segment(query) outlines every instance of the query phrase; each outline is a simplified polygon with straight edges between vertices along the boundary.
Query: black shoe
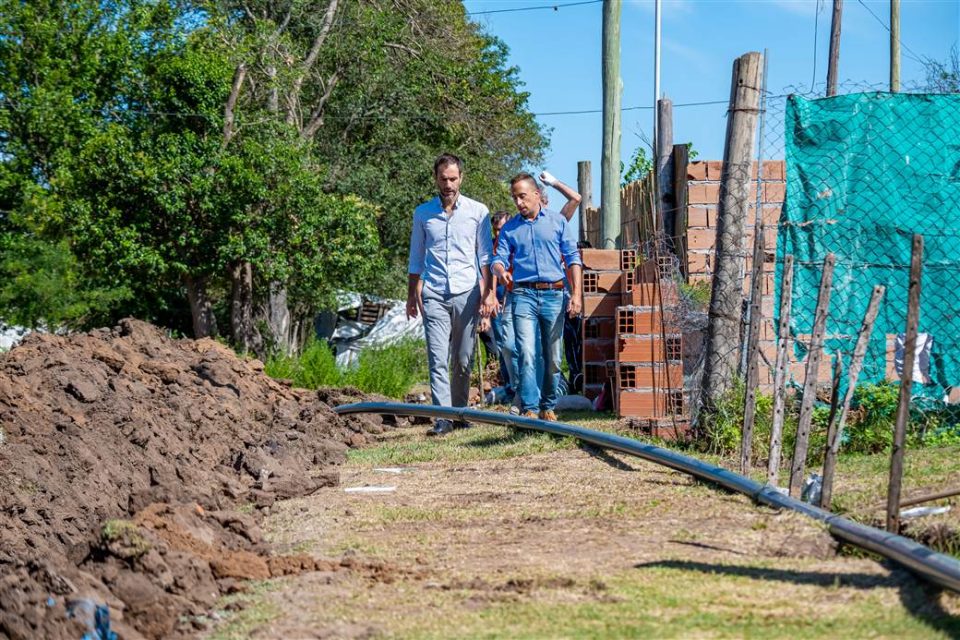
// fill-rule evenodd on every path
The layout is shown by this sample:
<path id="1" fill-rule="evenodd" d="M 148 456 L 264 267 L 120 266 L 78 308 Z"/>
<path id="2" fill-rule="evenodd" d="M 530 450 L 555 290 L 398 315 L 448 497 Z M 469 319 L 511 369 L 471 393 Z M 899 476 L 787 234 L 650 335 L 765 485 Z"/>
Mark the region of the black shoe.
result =
<path id="1" fill-rule="evenodd" d="M 433 428 L 427 431 L 427 436 L 437 436 L 446 434 L 450 432 L 454 429 L 454 423 L 447 419 L 438 419 Z"/>
<path id="2" fill-rule="evenodd" d="M 469 422 L 462 420 L 457 420 L 453 422 L 453 429 L 466 429 L 471 427 L 471 424 Z"/>

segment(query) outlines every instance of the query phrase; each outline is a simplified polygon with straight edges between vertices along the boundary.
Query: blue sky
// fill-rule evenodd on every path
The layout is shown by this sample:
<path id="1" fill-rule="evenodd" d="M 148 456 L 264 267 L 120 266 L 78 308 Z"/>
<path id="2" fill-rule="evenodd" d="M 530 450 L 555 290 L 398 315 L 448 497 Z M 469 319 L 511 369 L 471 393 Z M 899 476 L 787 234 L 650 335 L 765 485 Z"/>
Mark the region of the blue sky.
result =
<path id="1" fill-rule="evenodd" d="M 661 89 L 675 104 L 720 101 L 719 105 L 674 107 L 674 142 L 693 142 L 702 159 L 721 159 L 732 61 L 744 52 L 768 50 L 768 89 L 776 94 L 791 90 L 809 91 L 811 82 L 825 83 L 832 0 L 700 0 L 663 0 Z M 602 105 L 600 58 L 601 44 L 601 3 L 563 8 L 567 0 L 555 0 L 560 9 L 474 15 L 474 19 L 510 46 L 510 62 L 519 68 L 534 113 L 599 109 Z M 840 83 L 886 88 L 889 70 L 888 0 L 845 0 L 839 70 Z M 917 59 L 946 60 L 960 37 L 960 0 L 901 0 L 902 84 L 906 87 L 924 80 L 924 69 Z M 653 61 L 654 9 L 653 0 L 624 0 L 621 27 L 623 107 L 650 106 L 653 102 Z M 576 115 L 541 115 L 537 119 L 551 130 L 551 147 L 546 156 L 546 167 L 559 178 L 575 186 L 577 160 L 590 160 L 593 165 L 595 204 L 599 197 L 602 118 L 600 113 Z M 622 154 L 626 163 L 635 148 L 651 138 L 652 110 L 644 109 L 623 112 Z M 549 0 L 464 0 L 465 8 L 472 13 L 552 4 Z"/>

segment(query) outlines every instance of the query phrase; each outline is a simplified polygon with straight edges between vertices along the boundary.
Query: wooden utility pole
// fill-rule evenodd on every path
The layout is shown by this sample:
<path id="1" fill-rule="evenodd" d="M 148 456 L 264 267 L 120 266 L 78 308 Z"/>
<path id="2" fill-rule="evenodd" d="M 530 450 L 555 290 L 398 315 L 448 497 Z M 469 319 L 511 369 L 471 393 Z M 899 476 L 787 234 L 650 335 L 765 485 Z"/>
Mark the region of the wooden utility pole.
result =
<path id="1" fill-rule="evenodd" d="M 843 0 L 833 0 L 833 9 L 829 50 L 828 70 L 827 79 L 827 97 L 836 96 L 837 84 L 838 62 L 839 58 L 841 30 L 842 8 Z"/>
<path id="2" fill-rule="evenodd" d="M 603 96 L 603 139 L 601 173 L 601 249 L 617 249 L 621 228 L 620 214 L 621 114 L 620 44 L 620 23 L 622 0 L 604 0 L 602 19 L 602 74 Z"/>
<path id="3" fill-rule="evenodd" d="M 675 236 L 674 227 L 674 216 L 675 203 L 673 195 L 673 165 L 671 158 L 673 147 L 672 118 L 672 100 L 665 98 L 657 101 L 658 120 L 658 127 L 656 135 L 656 155 L 655 162 L 658 197 L 658 229 L 664 233 L 669 242 Z"/>
<path id="4" fill-rule="evenodd" d="M 804 474 L 814 407 L 816 399 L 816 389 L 825 336 L 826 321 L 828 316 L 835 259 L 834 253 L 828 253 L 825 258 L 807 359 L 797 431 L 789 484 L 789 494 L 794 497 L 799 497 L 804 479 Z"/>
<path id="5" fill-rule="evenodd" d="M 916 233 L 913 237 L 911 264 L 908 291 L 908 303 L 904 353 L 898 409 L 896 416 L 888 490 L 886 521 L 886 531 L 893 533 L 899 533 L 900 501 L 906 428 L 909 417 L 909 406 L 911 397 L 920 308 L 921 282 L 924 240 L 922 235 Z"/>
<path id="6" fill-rule="evenodd" d="M 592 198 L 592 174 L 590 161 L 579 161 L 577 167 L 578 192 L 580 193 L 581 199 L 578 211 L 579 221 L 579 238 L 582 242 L 587 239 L 586 230 L 586 210 L 593 207 Z"/>
<path id="7" fill-rule="evenodd" d="M 896 93 L 900 91 L 900 0 L 890 0 L 890 91 Z"/>
<path id="8" fill-rule="evenodd" d="M 716 268 L 712 284 L 702 390 L 705 406 L 709 411 L 732 386 L 737 371 L 740 352 L 740 331 L 742 296 L 742 277 L 745 260 L 745 225 L 751 196 L 751 172 L 761 91 L 762 55 L 758 52 L 749 52 L 734 61 L 721 179 L 716 242 Z"/>

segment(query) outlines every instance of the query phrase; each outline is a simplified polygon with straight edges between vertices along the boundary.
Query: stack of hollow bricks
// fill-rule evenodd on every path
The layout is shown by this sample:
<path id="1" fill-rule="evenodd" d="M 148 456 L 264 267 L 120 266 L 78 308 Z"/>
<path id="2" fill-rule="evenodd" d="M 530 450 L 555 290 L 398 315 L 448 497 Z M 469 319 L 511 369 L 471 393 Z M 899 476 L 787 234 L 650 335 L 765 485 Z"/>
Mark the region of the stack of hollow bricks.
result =
<path id="1" fill-rule="evenodd" d="M 676 283 L 658 278 L 657 265 L 652 261 L 638 263 L 636 251 L 583 249 L 582 256 L 584 265 L 583 342 L 584 394 L 592 400 L 602 393 L 606 383 L 618 416 L 640 419 L 642 427 L 652 435 L 672 437 L 677 435 L 677 418 L 684 413 L 682 350 L 682 335 L 665 324 L 663 309 L 677 304 Z"/>
<path id="2" fill-rule="evenodd" d="M 762 390 L 769 393 L 773 388 L 776 353 L 776 328 L 773 322 L 775 307 L 780 302 L 776 299 L 774 282 L 777 229 L 785 196 L 785 166 L 783 161 L 764 161 L 761 179 L 761 217 L 764 224 L 765 259 L 763 269 L 760 340 L 759 382 Z M 688 200 L 686 237 L 688 277 L 690 282 L 710 281 L 714 272 L 717 223 L 722 163 L 718 161 L 702 161 L 687 164 L 687 186 Z M 742 291 L 746 297 L 750 296 L 756 213 L 756 182 L 750 188 L 745 247 L 746 257 Z M 805 361 L 790 363 L 790 376 L 795 380 L 804 380 Z M 830 381 L 830 367 L 820 367 L 819 377 L 822 382 Z M 752 178 L 757 179 L 757 163 L 753 163 Z M 798 336 L 802 341 L 810 336 Z"/>

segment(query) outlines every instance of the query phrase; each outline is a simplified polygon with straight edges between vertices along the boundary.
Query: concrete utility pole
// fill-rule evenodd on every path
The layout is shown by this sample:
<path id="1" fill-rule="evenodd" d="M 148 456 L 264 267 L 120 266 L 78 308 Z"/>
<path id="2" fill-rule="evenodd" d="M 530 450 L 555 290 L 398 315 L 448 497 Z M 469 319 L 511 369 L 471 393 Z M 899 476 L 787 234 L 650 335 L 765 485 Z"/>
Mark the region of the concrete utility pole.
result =
<path id="1" fill-rule="evenodd" d="M 900 0 L 891 0 L 890 5 L 890 91 L 895 93 L 900 91 Z"/>
<path id="2" fill-rule="evenodd" d="M 838 65 L 840 47 L 842 8 L 843 0 L 833 0 L 833 12 L 832 17 L 827 80 L 827 97 L 836 96 Z"/>
<path id="3" fill-rule="evenodd" d="M 587 239 L 586 228 L 586 210 L 593 207 L 592 196 L 592 173 L 590 161 L 578 161 L 578 191 L 581 195 L 581 199 L 579 207 L 579 238 L 582 242 Z"/>
<path id="4" fill-rule="evenodd" d="M 603 0 L 602 42 L 603 127 L 603 142 L 601 172 L 601 249 L 616 249 L 621 231 L 620 214 L 621 111 L 620 48 L 620 21 L 622 4 L 622 0 Z"/>
<path id="5" fill-rule="evenodd" d="M 734 62 L 731 93 L 727 117 L 726 137 L 721 177 L 716 246 L 716 268 L 713 280 L 707 332 L 705 363 L 702 386 L 702 395 L 705 408 L 711 409 L 732 386 L 737 370 L 740 352 L 740 327 L 742 308 L 742 274 L 745 263 L 745 225 L 753 182 L 751 175 L 757 121 L 759 113 L 763 56 L 758 52 L 751 52 L 743 55 Z"/>

